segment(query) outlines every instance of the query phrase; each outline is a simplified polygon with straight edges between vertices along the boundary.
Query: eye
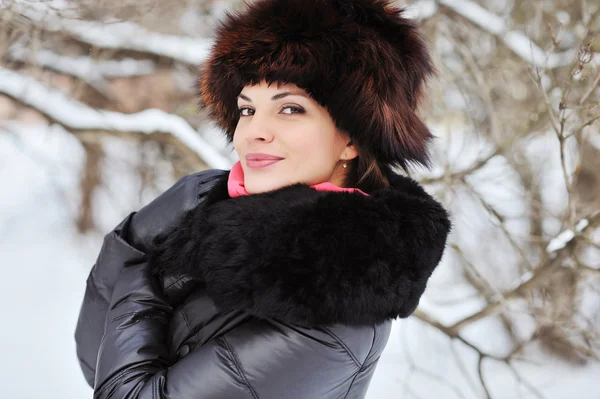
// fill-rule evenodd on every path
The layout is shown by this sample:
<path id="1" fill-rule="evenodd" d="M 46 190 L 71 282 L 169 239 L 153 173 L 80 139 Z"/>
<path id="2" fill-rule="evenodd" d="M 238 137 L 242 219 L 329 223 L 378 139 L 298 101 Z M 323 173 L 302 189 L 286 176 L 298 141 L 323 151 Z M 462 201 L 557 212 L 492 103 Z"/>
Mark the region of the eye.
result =
<path id="1" fill-rule="evenodd" d="M 254 114 L 254 110 L 252 108 L 246 107 L 241 107 L 237 110 L 240 112 L 240 116 L 250 116 Z"/>
<path id="2" fill-rule="evenodd" d="M 306 112 L 305 111 L 302 107 L 296 106 L 284 106 L 281 108 L 281 112 L 285 114 L 303 114 Z"/>

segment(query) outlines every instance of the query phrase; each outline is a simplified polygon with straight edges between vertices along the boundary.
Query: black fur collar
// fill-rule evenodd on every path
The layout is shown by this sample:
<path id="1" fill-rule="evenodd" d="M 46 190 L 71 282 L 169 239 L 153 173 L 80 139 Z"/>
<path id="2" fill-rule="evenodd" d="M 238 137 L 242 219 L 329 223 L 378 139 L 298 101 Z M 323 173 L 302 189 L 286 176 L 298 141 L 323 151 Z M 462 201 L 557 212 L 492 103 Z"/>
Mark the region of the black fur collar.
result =
<path id="1" fill-rule="evenodd" d="M 442 256 L 451 225 L 447 211 L 412 179 L 398 175 L 389 175 L 392 188 L 373 193 L 368 198 L 358 193 L 318 192 L 305 185 L 298 184 L 267 193 L 229 199 L 226 186 L 228 173 L 218 178 L 204 203 L 186 217 L 181 226 L 150 254 L 150 262 L 155 270 L 170 278 L 185 275 L 204 282 L 208 293 L 220 310 L 244 310 L 261 318 L 279 318 L 289 322 L 307 325 L 327 325 L 339 323 L 358 325 L 378 323 L 392 318 L 409 316 L 416 308 L 427 281 Z"/>

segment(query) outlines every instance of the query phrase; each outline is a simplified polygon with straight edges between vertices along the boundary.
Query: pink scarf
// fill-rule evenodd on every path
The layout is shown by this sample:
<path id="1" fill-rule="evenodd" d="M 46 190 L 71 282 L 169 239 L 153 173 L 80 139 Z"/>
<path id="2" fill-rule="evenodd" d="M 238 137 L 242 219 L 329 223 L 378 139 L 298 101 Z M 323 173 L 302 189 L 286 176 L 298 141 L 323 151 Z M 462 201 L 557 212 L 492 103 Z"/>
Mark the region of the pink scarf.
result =
<path id="1" fill-rule="evenodd" d="M 237 162 L 232 168 L 228 180 L 228 188 L 229 196 L 233 198 L 244 195 L 249 195 L 244 186 L 244 173 L 240 162 Z M 357 192 L 367 196 L 369 195 L 357 188 L 343 188 L 329 182 L 325 182 L 310 186 L 318 191 L 348 192 Z"/>

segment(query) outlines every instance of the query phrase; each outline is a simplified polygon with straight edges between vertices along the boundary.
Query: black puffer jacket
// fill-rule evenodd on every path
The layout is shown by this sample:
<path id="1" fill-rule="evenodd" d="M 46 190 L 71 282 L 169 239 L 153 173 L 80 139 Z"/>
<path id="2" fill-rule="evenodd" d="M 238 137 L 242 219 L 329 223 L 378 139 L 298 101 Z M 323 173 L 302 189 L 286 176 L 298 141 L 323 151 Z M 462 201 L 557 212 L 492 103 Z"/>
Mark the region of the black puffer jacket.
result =
<path id="1" fill-rule="evenodd" d="M 442 256 L 450 224 L 446 211 L 413 180 L 399 175 L 390 175 L 392 187 L 366 197 L 358 193 L 318 192 L 301 184 L 262 194 L 230 199 L 227 194 L 227 171 L 207 171 L 185 177 L 153 202 L 125 219 L 105 240 L 96 264 L 91 271 L 75 335 L 79 360 L 96 398 L 208 399 L 227 398 L 363 398 L 380 356 L 388 340 L 392 318 L 409 316 L 416 308 L 427 281 Z"/>

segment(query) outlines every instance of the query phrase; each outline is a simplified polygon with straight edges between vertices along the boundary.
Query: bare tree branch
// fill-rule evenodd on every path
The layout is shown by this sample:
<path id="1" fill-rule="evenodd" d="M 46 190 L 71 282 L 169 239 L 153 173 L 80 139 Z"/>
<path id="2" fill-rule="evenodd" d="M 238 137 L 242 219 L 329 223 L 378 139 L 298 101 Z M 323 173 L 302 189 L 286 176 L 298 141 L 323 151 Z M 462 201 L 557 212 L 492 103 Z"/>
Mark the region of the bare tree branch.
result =
<path id="1" fill-rule="evenodd" d="M 220 154 L 201 138 L 199 134 L 180 117 L 155 109 L 149 109 L 136 114 L 124 114 L 108 111 L 94 110 L 68 97 L 63 93 L 46 88 L 40 83 L 33 79 L 0 67 L 0 92 L 38 110 L 52 119 L 72 129 L 79 129 L 88 130 L 97 129 L 111 131 L 152 133 L 157 132 L 164 132 L 172 134 L 194 151 L 212 168 L 229 169 L 231 162 Z"/>
<path id="2" fill-rule="evenodd" d="M 577 51 L 571 50 L 548 55 L 523 33 L 518 31 L 508 29 L 505 22 L 501 18 L 475 3 L 469 0 L 436 0 L 439 4 L 451 10 L 456 14 L 470 21 L 481 29 L 495 36 L 517 55 L 526 62 L 533 65 L 542 65 L 545 70 L 549 70 L 566 66 L 570 64 L 577 56 Z M 596 57 L 596 61 L 600 63 L 600 57 Z"/>
<path id="3" fill-rule="evenodd" d="M 28 19 L 40 28 L 50 32 L 60 32 L 68 34 L 80 41 L 97 47 L 106 48 L 138 51 L 174 59 L 192 65 L 197 65 L 205 60 L 212 44 L 208 39 L 162 34 L 150 31 L 132 22 L 102 23 L 77 19 L 62 18 L 48 8 L 39 7 L 35 8 L 26 5 L 21 2 L 10 2 L 6 4 L 0 4 L 0 10 L 17 14 Z"/>

